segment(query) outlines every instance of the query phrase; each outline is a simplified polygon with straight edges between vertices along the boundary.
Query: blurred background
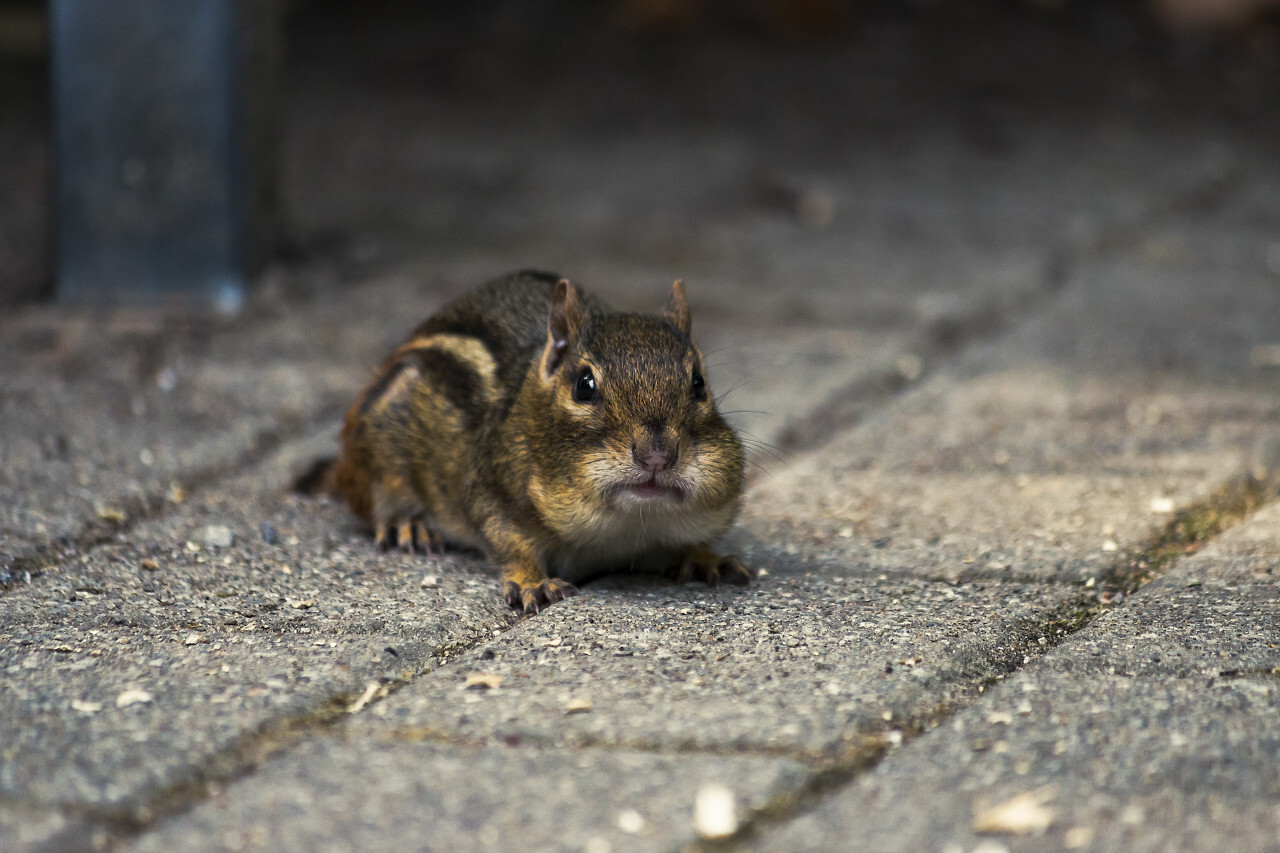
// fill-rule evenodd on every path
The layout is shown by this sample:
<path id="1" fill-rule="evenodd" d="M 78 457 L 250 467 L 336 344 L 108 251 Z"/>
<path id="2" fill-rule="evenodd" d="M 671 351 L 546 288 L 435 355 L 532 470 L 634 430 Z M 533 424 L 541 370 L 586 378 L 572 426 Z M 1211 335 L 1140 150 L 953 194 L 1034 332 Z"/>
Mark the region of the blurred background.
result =
<path id="1" fill-rule="evenodd" d="M 915 240 L 954 241 L 957 255 L 1016 251 L 994 226 L 1047 185 L 1059 196 L 1080 152 L 1193 138 L 1212 160 L 1215 129 L 1231 140 L 1252 139 L 1264 150 L 1277 137 L 1280 15 L 1269 0 L 494 0 L 470 3 L 312 0 L 250 0 L 227 4 L 238 30 L 225 61 L 234 73 L 217 83 L 232 91 L 233 196 L 231 254 L 249 282 L 271 280 L 271 271 L 325 268 L 325 275 L 275 277 L 301 289 L 345 286 L 394 265 L 429 270 L 443 258 L 474 257 L 479 272 L 514 265 L 591 273 L 605 256 L 611 263 L 730 278 L 767 301 L 786 283 L 861 266 L 864 312 L 893 311 L 900 300 L 875 295 L 904 286 L 942 293 L 948 268 L 908 269 L 898 255 Z M 74 227 L 75 205 L 118 205 L 121 201 L 72 197 L 57 178 L 72 174 L 71 190 L 95 180 L 73 170 L 104 167 L 112 193 L 143 192 L 146 158 L 87 166 L 89 152 L 132 130 L 109 125 L 116 104 L 70 102 L 55 110 L 50 83 L 59 67 L 110 82 L 114 62 L 75 52 L 69 24 L 93 3 L 2 0 L 0 15 L 0 305 L 54 298 L 83 232 Z M 1078 204 L 1026 205 L 1038 234 L 1087 229 L 1098 205 L 1123 208 L 1126 176 L 1117 175 L 1118 196 L 1105 199 L 1083 189 Z M 777 308 L 801 320 L 826 308 L 789 301 Z M 146 227 L 180 234 L 191 222 L 159 216 Z M 148 102 L 145 80 L 128 84 L 122 97 Z M 1132 151 L 1114 160 L 1118 172 L 1144 168 Z M 966 216 L 933 217 L 963 195 Z M 135 14 L 175 4 L 130 0 Z M 986 181 L 1001 188 L 988 206 L 980 198 Z M 164 79 L 168 68 L 147 58 L 153 79 Z M 1108 160 L 1089 156 L 1093 177 Z M 145 194 L 130 203 L 157 208 Z"/>

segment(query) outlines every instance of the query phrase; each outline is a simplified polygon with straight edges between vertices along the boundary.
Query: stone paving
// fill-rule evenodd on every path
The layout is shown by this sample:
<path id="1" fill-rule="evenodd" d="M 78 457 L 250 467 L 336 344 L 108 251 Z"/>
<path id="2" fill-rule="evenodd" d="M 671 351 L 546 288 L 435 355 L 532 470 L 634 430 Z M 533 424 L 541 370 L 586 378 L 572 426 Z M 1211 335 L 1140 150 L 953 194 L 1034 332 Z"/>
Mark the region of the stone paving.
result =
<path id="1" fill-rule="evenodd" d="M 978 850 L 1280 850 L 1280 608 L 1276 497 L 1280 474 L 1280 152 L 1243 109 L 1212 122 L 1159 92 L 1133 102 L 1110 91 L 1097 103 L 979 103 L 1001 139 L 969 138 L 971 115 L 920 119 L 956 80 L 943 56 L 937 80 L 877 74 L 915 30 L 884 26 L 871 48 L 736 68 L 733 76 L 776 96 L 848 67 L 869 72 L 828 97 L 866 107 L 864 131 L 818 127 L 802 101 L 734 112 L 730 97 L 701 113 L 676 92 L 651 104 L 653 124 L 608 131 L 579 77 L 549 72 L 542 99 L 382 96 L 303 76 L 285 138 L 293 215 L 307 232 L 374 222 L 343 248 L 272 271 L 242 317 L 213 320 L 127 310 L 26 309 L 0 321 L 0 846 L 7 850 Z M 673 585 L 652 577 L 610 577 L 529 619 L 500 602 L 494 571 L 475 555 L 382 556 L 340 505 L 291 492 L 293 477 L 335 448 L 338 417 L 382 355 L 437 304 L 490 275 L 526 265 L 559 269 L 622 307 L 652 310 L 676 275 L 686 279 L 714 390 L 754 448 L 746 506 L 729 540 L 760 576 L 748 590 Z M 735 58 L 690 57 L 695 71 Z"/>

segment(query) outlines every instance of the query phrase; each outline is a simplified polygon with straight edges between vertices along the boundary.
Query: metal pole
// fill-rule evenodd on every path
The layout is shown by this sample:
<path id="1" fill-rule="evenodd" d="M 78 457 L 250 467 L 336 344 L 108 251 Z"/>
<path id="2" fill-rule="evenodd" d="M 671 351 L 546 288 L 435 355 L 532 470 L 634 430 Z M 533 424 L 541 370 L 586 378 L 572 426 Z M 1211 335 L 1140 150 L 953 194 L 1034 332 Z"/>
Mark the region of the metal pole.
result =
<path id="1" fill-rule="evenodd" d="M 247 122 L 245 32 L 238 0 L 51 0 L 56 288 L 60 300 L 71 302 L 145 302 L 205 307 L 234 313 L 243 302 L 256 246 L 263 244 L 263 195 L 253 182 L 269 170 L 251 162 L 251 156 L 271 158 L 271 152 L 250 150 Z"/>

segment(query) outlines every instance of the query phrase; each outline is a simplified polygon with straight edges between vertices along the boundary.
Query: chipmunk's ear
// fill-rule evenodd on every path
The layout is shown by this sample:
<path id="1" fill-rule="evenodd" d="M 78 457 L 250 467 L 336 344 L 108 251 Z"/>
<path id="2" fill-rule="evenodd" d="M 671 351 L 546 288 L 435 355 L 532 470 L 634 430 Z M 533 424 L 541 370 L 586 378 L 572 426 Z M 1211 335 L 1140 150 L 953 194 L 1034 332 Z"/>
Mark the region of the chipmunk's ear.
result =
<path id="1" fill-rule="evenodd" d="M 688 305 L 682 280 L 677 279 L 673 284 L 671 294 L 663 310 L 663 317 L 685 336 L 689 335 L 691 322 L 690 310 Z"/>
<path id="2" fill-rule="evenodd" d="M 572 339 L 577 336 L 586 318 L 586 311 L 580 291 L 567 279 L 561 279 L 556 285 L 552 301 L 548 322 L 548 337 L 542 360 L 543 375 L 548 378 L 556 372 Z"/>

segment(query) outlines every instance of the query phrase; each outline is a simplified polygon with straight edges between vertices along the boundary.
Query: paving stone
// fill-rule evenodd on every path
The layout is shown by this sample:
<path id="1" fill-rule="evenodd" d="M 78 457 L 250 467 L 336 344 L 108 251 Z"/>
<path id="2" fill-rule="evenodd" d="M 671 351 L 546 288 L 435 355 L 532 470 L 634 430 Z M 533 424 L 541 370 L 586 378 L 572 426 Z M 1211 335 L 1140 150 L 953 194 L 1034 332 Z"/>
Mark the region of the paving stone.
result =
<path id="1" fill-rule="evenodd" d="M 185 322 L 157 314 L 121 311 L 101 316 L 30 308 L 5 321 L 0 336 L 0 420 L 0 573 L 40 571 L 45 565 L 14 565 L 20 558 L 112 534 L 119 527 L 164 507 L 175 486 L 188 486 L 255 457 L 326 411 L 332 416 L 362 382 L 370 359 L 333 325 L 309 324 L 315 338 L 250 321 L 231 328 L 208 321 Z M 56 562 L 56 553 L 48 554 L 45 564 Z"/>
<path id="2" fill-rule="evenodd" d="M 869 404 L 888 395 L 892 389 L 917 379 L 924 368 L 912 327 L 870 331 L 807 325 L 756 324 L 720 318 L 705 335 L 695 330 L 707 361 L 707 377 L 721 412 L 746 442 L 750 464 L 749 476 L 752 480 L 772 475 L 787 464 L 788 453 L 783 447 L 789 426 L 810 416 L 831 399 L 861 394 Z"/>
<path id="3" fill-rule="evenodd" d="M 1038 578 L 1074 582 L 1101 581 L 1125 553 L 1138 550 L 1180 511 L 1271 458 L 1275 439 L 1275 396 L 1244 389 L 1185 394 L 1073 376 L 1059 371 L 997 371 L 957 385 L 954 376 L 940 376 L 904 402 L 892 418 L 879 419 L 862 430 L 839 435 L 818 451 L 780 466 L 769 477 L 761 477 L 745 505 L 740 528 L 759 542 L 786 540 L 815 560 L 864 566 L 881 572 L 911 572 L 934 578 Z"/>
<path id="4" fill-rule="evenodd" d="M 885 571 L 914 571 L 937 577 L 1018 576 L 1081 582 L 1095 577 L 1173 517 L 1171 513 L 1203 499 L 1233 477 L 1277 468 L 1277 396 L 1271 376 L 1250 366 L 1251 348 L 1279 338 L 1280 294 L 1257 256 L 1242 263 L 1228 300 L 1206 314 L 1201 296 L 1203 271 L 1193 263 L 1175 271 L 1140 263 L 1130 253 L 1098 270 L 1090 269 L 1045 310 L 997 341 L 972 347 L 951 371 L 932 378 L 858 429 L 834 433 L 821 448 L 760 481 L 747 502 L 741 526 L 766 542 L 786 536 L 812 553 Z M 1194 256 L 1232 255 L 1247 239 L 1203 228 L 1187 250 Z"/>
<path id="5" fill-rule="evenodd" d="M 152 629 L 145 633 L 99 630 L 70 642 L 54 629 L 5 638 L 15 649 L 4 670 L 11 684 L 3 693 L 6 717 L 1 784 L 7 796 L 62 807 L 86 805 L 145 818 L 150 814 L 141 802 L 195 776 L 274 719 L 307 716 L 329 710 L 329 701 L 359 694 L 365 679 L 397 676 L 399 662 L 383 652 L 384 641 L 368 637 L 296 640 L 207 630 L 187 633 Z"/>
<path id="6" fill-rule="evenodd" d="M 992 807 L 1029 792 L 1040 792 L 1053 822 L 1042 834 L 1012 834 L 997 838 L 1008 850 L 1274 850 L 1280 842 L 1280 633 L 1280 598 L 1275 592 L 1274 564 L 1280 555 L 1280 506 L 1272 505 L 1217 539 L 1001 685 L 946 724 L 890 754 L 874 771 L 835 793 L 797 820 L 759 835 L 747 847 L 760 850 L 917 849 L 972 849 L 982 838 L 972 830 L 972 820 Z"/>
<path id="7" fill-rule="evenodd" d="M 968 695 L 995 674 L 1034 654 L 1053 620 L 1078 591 L 1021 584 L 960 585 L 809 573 L 794 565 L 774 570 L 753 589 L 711 592 L 700 586 L 675 587 L 622 579 L 588 586 L 578 598 L 549 609 L 388 699 L 385 714 L 365 721 L 375 731 L 391 726 L 474 742 L 504 742 L 512 738 L 550 745 L 608 744 L 655 749 L 740 749 L 783 751 L 820 762 L 843 758 L 944 701 Z M 501 676 L 500 689 L 478 692 L 460 689 L 475 672 Z M 565 704 L 577 698 L 591 699 L 592 713 L 565 717 Z"/>
<path id="8" fill-rule="evenodd" d="M 443 560 L 377 554 L 341 507 L 286 493 L 290 475 L 332 436 L 327 428 L 310 439 L 287 445 L 261 468 L 187 500 L 171 514 L 138 524 L 124 541 L 105 544 L 0 599 L 0 794 L 29 803 L 88 806 L 134 817 L 147 814 L 146 800 L 223 764 L 235 769 L 235 751 L 266 729 L 342 711 L 373 683 L 381 685 L 415 674 L 506 626 L 515 618 L 496 593 L 496 579 L 459 558 Z M 201 538 L 211 520 L 235 533 L 231 548 L 210 548 Z M 273 524 L 280 542 L 267 545 L 259 529 L 265 520 Z"/>
<path id="9" fill-rule="evenodd" d="M 675 849 L 696 839 L 692 815 L 697 792 L 705 785 L 725 786 L 733 792 L 740 821 L 799 783 L 807 771 L 787 759 L 686 754 L 659 755 L 626 751 L 481 748 L 407 740 L 374 740 L 319 738 L 122 849 L 144 851 L 240 849 L 253 846 L 274 850 L 472 850 L 631 851 Z"/>

